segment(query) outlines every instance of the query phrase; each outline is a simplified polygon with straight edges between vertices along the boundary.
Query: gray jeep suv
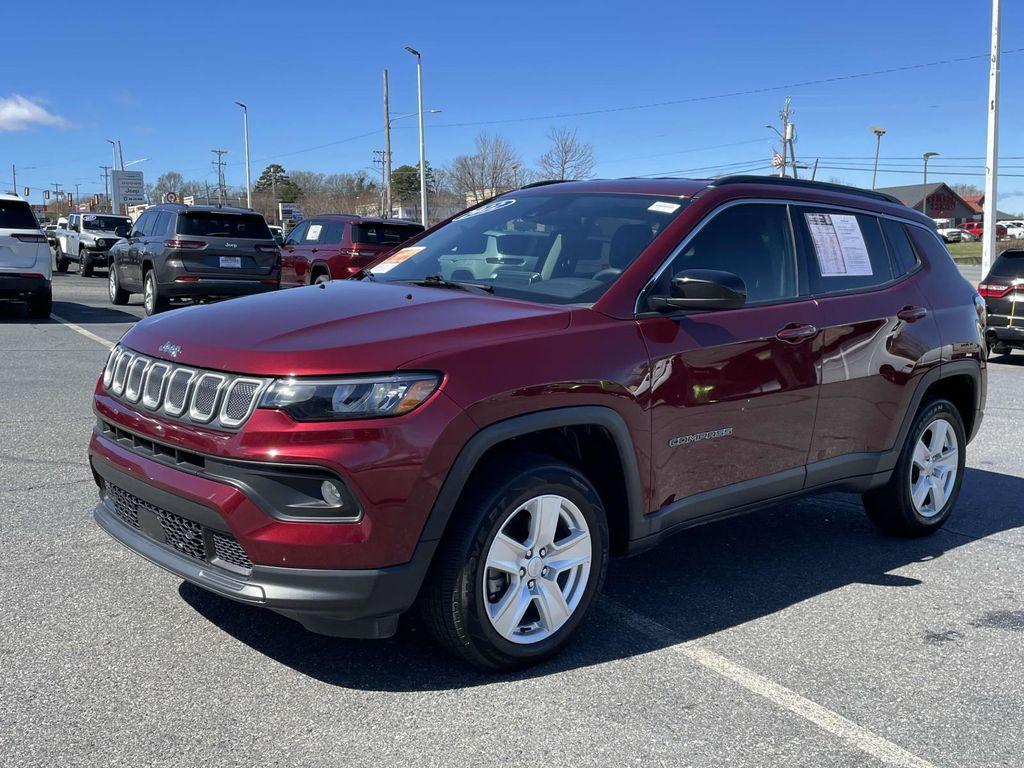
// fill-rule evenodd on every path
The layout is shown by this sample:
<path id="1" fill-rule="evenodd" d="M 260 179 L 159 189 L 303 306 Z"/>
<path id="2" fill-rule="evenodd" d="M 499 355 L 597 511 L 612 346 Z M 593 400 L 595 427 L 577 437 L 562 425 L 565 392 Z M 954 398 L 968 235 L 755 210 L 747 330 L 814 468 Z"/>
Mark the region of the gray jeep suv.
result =
<path id="1" fill-rule="evenodd" d="M 125 305 L 132 293 L 143 293 L 146 314 L 151 315 L 167 309 L 174 300 L 211 300 L 271 291 L 279 288 L 280 250 L 262 214 L 247 209 L 213 206 L 187 206 L 175 204 L 163 204 L 147 208 L 135 223 L 127 237 L 112 248 L 109 275 L 109 293 L 112 304 Z"/>

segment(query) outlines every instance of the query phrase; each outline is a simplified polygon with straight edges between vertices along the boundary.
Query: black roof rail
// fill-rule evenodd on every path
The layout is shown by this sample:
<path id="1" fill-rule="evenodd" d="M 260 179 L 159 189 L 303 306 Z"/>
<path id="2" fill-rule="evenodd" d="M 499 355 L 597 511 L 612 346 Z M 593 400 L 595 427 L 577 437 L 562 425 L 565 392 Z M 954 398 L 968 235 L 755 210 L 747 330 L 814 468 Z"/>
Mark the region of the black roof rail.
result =
<path id="1" fill-rule="evenodd" d="M 542 180 L 523 185 L 518 189 L 526 189 L 543 186 L 562 183 L 569 181 L 564 179 L 549 179 L 547 180 Z"/>
<path id="2" fill-rule="evenodd" d="M 713 180 L 709 187 L 718 187 L 733 184 L 763 184 L 820 189 L 875 199 L 897 204 L 904 205 L 902 201 L 895 197 L 886 193 L 839 184 L 825 182 L 774 176 L 742 175 L 722 176 Z"/>

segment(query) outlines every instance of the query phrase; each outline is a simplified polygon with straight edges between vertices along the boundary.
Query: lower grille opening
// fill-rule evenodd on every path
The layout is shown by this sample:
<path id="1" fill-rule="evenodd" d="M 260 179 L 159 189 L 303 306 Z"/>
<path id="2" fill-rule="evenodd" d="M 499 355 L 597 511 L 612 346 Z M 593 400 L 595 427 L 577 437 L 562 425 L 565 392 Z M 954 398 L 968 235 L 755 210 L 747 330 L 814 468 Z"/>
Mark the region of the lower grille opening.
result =
<path id="1" fill-rule="evenodd" d="M 195 522 L 152 504 L 107 481 L 105 488 L 118 518 L 128 526 L 194 560 L 212 564 L 235 573 L 249 576 L 253 564 L 235 537 L 229 533 L 205 527 Z"/>

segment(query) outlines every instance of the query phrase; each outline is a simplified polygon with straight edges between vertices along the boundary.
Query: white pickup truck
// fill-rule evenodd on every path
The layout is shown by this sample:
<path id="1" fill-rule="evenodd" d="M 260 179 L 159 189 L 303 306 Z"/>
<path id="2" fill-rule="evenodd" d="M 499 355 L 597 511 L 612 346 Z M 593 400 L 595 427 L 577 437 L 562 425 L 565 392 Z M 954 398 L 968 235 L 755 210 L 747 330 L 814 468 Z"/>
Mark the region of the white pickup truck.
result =
<path id="1" fill-rule="evenodd" d="M 66 272 L 71 261 L 78 262 L 80 274 L 87 277 L 92 275 L 94 268 L 107 268 L 109 260 L 109 250 L 117 241 L 127 235 L 131 227 L 131 219 L 125 216 L 110 214 L 74 213 L 68 215 L 66 224 L 57 226 L 56 234 L 56 264 L 58 272 Z"/>

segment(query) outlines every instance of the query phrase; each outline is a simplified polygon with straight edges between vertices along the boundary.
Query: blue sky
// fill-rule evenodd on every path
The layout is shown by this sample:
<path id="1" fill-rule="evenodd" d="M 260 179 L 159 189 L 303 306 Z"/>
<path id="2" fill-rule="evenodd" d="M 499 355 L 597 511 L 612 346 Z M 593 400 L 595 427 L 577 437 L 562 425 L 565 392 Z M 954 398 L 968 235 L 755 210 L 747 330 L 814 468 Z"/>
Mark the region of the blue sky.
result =
<path id="1" fill-rule="evenodd" d="M 870 186 L 869 159 L 875 148 L 869 125 L 885 126 L 879 186 L 917 183 L 922 151 L 937 151 L 928 178 L 983 184 L 987 58 L 817 84 L 798 83 L 988 54 L 990 4 L 932 0 L 837 2 L 595 2 L 435 3 L 267 2 L 54 2 L 45 8 L 11 2 L 3 11 L 8 28 L 26 32 L 7 36 L 0 65 L 0 186 L 10 187 L 10 163 L 19 165 L 18 185 L 79 187 L 83 195 L 103 188 L 98 166 L 110 162 L 109 137 L 122 139 L 126 161 L 151 158 L 137 165 L 151 182 L 166 169 L 213 181 L 211 148 L 228 149 L 228 182 L 244 182 L 239 99 L 250 105 L 254 177 L 267 162 L 322 172 L 373 170 L 372 151 L 381 146 L 380 70 L 390 68 L 392 114 L 415 110 L 415 60 L 402 48 L 409 44 L 424 52 L 426 107 L 444 110 L 427 118 L 428 159 L 438 167 L 471 148 L 474 136 L 483 129 L 507 137 L 530 165 L 545 148 L 545 134 L 552 125 L 573 128 L 596 148 L 599 176 L 660 174 L 701 176 L 729 163 L 739 168 L 767 166 L 774 135 L 767 128 L 787 95 L 792 97 L 799 160 L 822 158 L 818 177 Z M 1000 209 L 1024 211 L 1024 52 L 1008 52 L 1024 46 L 1024 3 L 1003 2 L 1003 38 Z M 404 119 L 393 130 L 394 165 L 416 162 L 416 119 Z M 667 102 L 663 106 L 554 117 Z"/>

